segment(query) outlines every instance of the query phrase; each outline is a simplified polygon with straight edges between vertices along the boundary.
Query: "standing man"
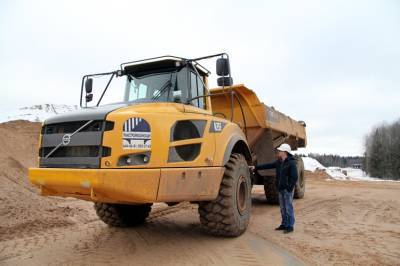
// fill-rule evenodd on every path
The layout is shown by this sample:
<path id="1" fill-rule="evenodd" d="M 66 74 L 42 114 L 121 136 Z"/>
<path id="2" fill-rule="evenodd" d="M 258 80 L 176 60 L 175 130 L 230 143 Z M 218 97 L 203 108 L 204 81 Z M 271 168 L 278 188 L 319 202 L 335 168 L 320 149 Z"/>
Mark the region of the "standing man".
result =
<path id="1" fill-rule="evenodd" d="M 277 148 L 278 155 L 277 153 L 278 159 L 274 162 L 255 166 L 250 166 L 250 169 L 253 170 L 276 169 L 276 181 L 277 188 L 279 195 L 279 201 L 282 219 L 281 225 L 274 230 L 284 230 L 284 234 L 294 232 L 294 226 L 295 220 L 294 216 L 293 201 L 294 190 L 298 177 L 297 170 L 296 161 L 292 154 L 291 148 L 288 144 L 284 143 Z"/>

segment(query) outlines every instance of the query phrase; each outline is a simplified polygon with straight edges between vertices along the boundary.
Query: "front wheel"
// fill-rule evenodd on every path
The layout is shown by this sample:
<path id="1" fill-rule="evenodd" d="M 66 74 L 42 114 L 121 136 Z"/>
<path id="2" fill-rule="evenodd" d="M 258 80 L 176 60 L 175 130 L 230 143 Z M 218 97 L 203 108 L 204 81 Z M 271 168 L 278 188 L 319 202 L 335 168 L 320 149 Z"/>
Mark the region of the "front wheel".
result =
<path id="1" fill-rule="evenodd" d="M 139 225 L 144 223 L 149 214 L 151 210 L 151 204 L 132 205 L 118 204 L 105 203 L 95 202 L 94 207 L 98 216 L 102 221 L 110 226 L 115 227 L 129 227 Z"/>
<path id="2" fill-rule="evenodd" d="M 212 201 L 199 203 L 199 207 L 200 221 L 204 229 L 209 233 L 213 235 L 235 237 L 241 235 L 247 228 L 249 222 L 251 210 L 251 180 L 247 162 L 242 154 L 232 154 L 228 162 L 226 163 L 224 175 L 221 183 L 219 193 L 216 199 Z"/>

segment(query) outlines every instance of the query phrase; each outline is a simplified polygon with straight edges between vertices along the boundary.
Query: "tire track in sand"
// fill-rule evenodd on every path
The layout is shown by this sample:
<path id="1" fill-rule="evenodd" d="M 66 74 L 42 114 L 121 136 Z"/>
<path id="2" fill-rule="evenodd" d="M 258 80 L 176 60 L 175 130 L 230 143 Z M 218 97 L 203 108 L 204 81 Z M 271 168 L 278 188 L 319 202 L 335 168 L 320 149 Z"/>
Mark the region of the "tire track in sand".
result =
<path id="1" fill-rule="evenodd" d="M 81 225 L 52 229 L 35 236 L 2 242 L 0 250 L 0 262 L 9 265 L 30 265 L 34 264 L 47 265 L 92 265 L 103 264 L 112 265 L 129 264 L 152 265 L 156 264 L 171 265 L 265 265 L 298 265 L 302 263 L 289 254 L 257 236 L 249 232 L 237 238 L 218 238 L 206 235 L 200 228 L 196 205 L 184 204 L 167 208 L 156 208 L 145 225 L 135 228 L 110 228 L 100 221 L 96 221 Z"/>

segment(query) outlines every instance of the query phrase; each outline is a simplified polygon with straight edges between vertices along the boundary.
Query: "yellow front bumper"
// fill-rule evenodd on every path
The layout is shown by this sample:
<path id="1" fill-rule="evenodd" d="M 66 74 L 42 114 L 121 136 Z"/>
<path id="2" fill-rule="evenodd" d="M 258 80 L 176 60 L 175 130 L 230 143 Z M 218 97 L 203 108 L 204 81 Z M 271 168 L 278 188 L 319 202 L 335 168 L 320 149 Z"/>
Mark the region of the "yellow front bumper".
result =
<path id="1" fill-rule="evenodd" d="M 81 169 L 59 168 L 29 168 L 29 178 L 32 183 L 40 188 L 42 196 L 56 196 L 73 197 L 92 201 L 122 203 L 143 203 L 177 201 L 211 200 L 216 198 L 224 170 L 224 167 L 206 167 L 202 168 L 170 168 L 148 169 Z"/>

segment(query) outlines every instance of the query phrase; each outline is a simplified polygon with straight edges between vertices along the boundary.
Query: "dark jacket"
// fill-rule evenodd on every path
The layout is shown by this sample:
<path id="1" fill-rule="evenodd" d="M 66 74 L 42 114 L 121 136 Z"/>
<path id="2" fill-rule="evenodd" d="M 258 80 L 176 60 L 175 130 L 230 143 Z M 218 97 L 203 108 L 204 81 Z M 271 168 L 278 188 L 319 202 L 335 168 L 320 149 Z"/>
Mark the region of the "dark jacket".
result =
<path id="1" fill-rule="evenodd" d="M 275 168 L 276 170 L 277 188 L 280 192 L 286 189 L 288 191 L 293 191 L 298 178 L 297 168 L 296 164 L 296 160 L 293 156 L 289 154 L 287 158 L 283 162 L 279 160 L 272 163 L 257 165 L 255 169 L 258 170 L 271 169 Z"/>

